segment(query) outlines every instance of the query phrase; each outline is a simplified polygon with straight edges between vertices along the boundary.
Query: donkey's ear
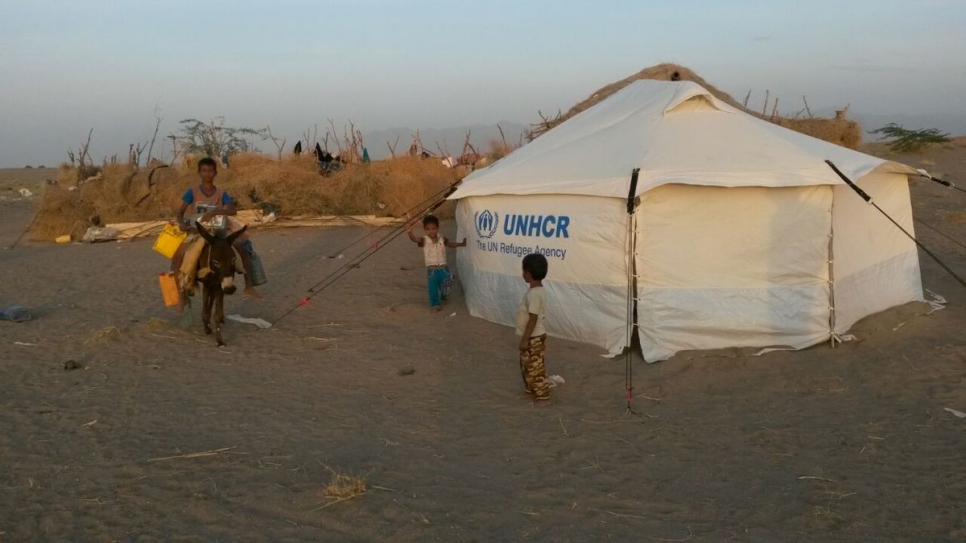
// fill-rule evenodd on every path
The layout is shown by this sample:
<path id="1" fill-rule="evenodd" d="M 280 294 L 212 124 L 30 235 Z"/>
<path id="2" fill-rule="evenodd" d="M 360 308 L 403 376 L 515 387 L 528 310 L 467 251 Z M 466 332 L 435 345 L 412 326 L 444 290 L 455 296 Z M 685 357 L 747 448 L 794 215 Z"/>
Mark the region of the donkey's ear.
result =
<path id="1" fill-rule="evenodd" d="M 195 225 L 198 232 L 208 243 L 213 243 L 214 238 L 207 230 L 199 221 L 195 221 Z"/>
<path id="2" fill-rule="evenodd" d="M 247 229 L 249 225 L 245 225 L 238 231 L 233 233 L 228 236 L 227 240 L 229 244 L 233 244 L 237 238 L 243 234 Z"/>

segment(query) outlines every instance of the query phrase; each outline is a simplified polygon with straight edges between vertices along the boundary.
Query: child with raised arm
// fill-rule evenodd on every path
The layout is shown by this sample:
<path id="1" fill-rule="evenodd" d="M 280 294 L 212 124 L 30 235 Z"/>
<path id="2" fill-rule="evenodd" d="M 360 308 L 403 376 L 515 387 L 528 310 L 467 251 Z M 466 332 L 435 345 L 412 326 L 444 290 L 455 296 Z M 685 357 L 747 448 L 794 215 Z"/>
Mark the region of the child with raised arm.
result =
<path id="1" fill-rule="evenodd" d="M 415 223 L 410 223 L 406 230 L 410 240 L 423 249 L 427 277 L 429 301 L 432 309 L 439 312 L 447 296 L 446 287 L 451 280 L 451 276 L 447 265 L 446 248 L 466 247 L 466 239 L 458 243 L 448 241 L 445 237 L 439 234 L 439 220 L 432 214 L 425 216 L 422 221 L 424 235 L 418 239 L 413 233 Z"/>
<path id="2" fill-rule="evenodd" d="M 534 253 L 524 257 L 522 263 L 522 274 L 529 287 L 519 306 L 516 323 L 516 333 L 522 337 L 519 344 L 521 369 L 526 392 L 533 395 L 537 401 L 546 401 L 550 399 L 550 386 L 545 366 L 546 330 L 544 324 L 546 309 L 546 297 L 542 282 L 548 271 L 548 260 L 542 255 Z"/>

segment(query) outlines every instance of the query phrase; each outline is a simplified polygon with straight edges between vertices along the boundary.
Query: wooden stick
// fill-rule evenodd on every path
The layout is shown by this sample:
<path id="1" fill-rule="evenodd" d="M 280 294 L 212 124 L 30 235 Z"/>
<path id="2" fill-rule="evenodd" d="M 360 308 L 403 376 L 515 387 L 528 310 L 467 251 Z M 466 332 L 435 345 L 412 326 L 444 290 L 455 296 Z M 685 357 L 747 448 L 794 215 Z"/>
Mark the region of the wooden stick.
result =
<path id="1" fill-rule="evenodd" d="M 593 508 L 587 508 L 588 511 L 591 511 L 605 513 L 615 517 L 626 518 L 635 518 L 639 519 L 648 520 L 648 518 L 642 516 L 618 513 L 613 512 L 611 511 Z"/>
<path id="2" fill-rule="evenodd" d="M 656 541 L 669 542 L 683 542 L 688 541 L 692 539 L 694 534 L 690 526 L 687 526 L 689 533 L 688 537 L 683 539 L 670 539 L 658 538 L 652 537 L 652 539 Z"/>
<path id="3" fill-rule="evenodd" d="M 149 459 L 148 462 L 160 461 L 167 460 L 187 458 L 192 458 L 216 455 L 235 448 L 236 447 L 226 447 L 224 448 L 216 449 L 205 451 L 172 456 Z"/>
<path id="4" fill-rule="evenodd" d="M 837 482 L 836 480 L 832 479 L 815 476 L 799 476 L 798 479 L 801 480 L 818 480 L 828 482 Z"/>
<path id="5" fill-rule="evenodd" d="M 313 509 L 307 512 L 314 512 L 328 507 L 344 501 L 350 500 L 359 496 L 366 494 L 368 492 L 362 492 L 362 493 L 347 497 L 343 498 L 339 498 L 332 501 L 319 507 Z"/>
<path id="6" fill-rule="evenodd" d="M 35 222 L 38 215 L 36 212 L 28 225 L 13 243 L 6 248 L 8 250 L 14 249 L 17 245 L 30 230 Z"/>

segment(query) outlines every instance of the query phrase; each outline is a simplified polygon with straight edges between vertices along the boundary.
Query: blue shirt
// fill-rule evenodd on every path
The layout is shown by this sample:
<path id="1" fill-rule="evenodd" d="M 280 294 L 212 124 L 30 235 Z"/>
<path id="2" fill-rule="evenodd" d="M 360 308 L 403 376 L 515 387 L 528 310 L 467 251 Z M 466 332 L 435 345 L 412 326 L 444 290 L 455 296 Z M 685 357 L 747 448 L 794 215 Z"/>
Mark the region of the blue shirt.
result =
<path id="1" fill-rule="evenodd" d="M 182 197 L 182 201 L 187 204 L 192 204 L 194 200 L 193 195 L 193 188 L 189 188 Z M 223 205 L 227 205 L 231 203 L 231 199 L 228 193 L 224 190 L 221 203 Z"/>

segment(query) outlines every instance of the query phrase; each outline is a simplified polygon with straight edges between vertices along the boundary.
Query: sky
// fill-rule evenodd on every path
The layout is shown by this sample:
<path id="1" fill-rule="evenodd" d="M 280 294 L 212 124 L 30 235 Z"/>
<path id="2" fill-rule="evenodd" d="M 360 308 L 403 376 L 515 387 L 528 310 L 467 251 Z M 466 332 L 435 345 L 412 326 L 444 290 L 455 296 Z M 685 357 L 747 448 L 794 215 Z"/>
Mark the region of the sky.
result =
<path id="1" fill-rule="evenodd" d="M 293 142 L 311 125 L 352 121 L 366 132 L 397 127 L 445 127 L 505 121 L 525 124 L 538 120 L 537 111 L 565 110 L 604 85 L 663 61 L 683 64 L 740 101 L 751 90 L 751 104 L 761 103 L 766 89 L 779 98 L 779 111 L 795 113 L 804 94 L 814 111 L 850 105 L 850 111 L 880 115 L 966 115 L 966 0 L 711 1 L 607 0 L 590 1 L 338 0 L 327 1 L 165 0 L 0 0 L 0 167 L 62 163 L 94 128 L 91 147 L 95 161 L 115 153 L 125 157 L 129 143 L 150 141 L 158 115 L 162 118 L 159 139 L 178 130 L 180 119 L 225 117 L 227 126 L 270 127 Z"/>

